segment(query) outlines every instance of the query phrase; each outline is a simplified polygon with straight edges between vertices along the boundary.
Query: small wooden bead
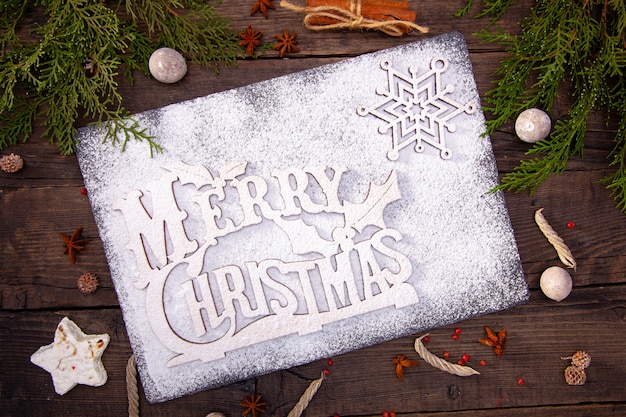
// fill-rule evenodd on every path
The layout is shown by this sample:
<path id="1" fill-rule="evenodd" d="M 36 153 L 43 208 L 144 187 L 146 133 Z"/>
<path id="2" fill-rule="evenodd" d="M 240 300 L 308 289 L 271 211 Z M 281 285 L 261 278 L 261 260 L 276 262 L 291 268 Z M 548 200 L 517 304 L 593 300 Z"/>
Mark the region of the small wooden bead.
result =
<path id="1" fill-rule="evenodd" d="M 529 143 L 535 143 L 545 138 L 549 135 L 551 128 L 551 120 L 547 113 L 537 108 L 533 108 L 522 111 L 515 122 L 515 130 L 518 137 L 523 141 Z"/>
<path id="2" fill-rule="evenodd" d="M 150 72 L 155 79 L 163 83 L 175 83 L 181 80 L 187 73 L 187 65 L 184 57 L 176 50 L 169 48 L 160 48 L 153 52 L 149 60 L 149 68 Z"/>
<path id="3" fill-rule="evenodd" d="M 556 301 L 561 301 L 569 295 L 572 289 L 572 280 L 570 274 L 564 269 L 560 267 L 554 266 L 545 270 L 542 274 L 540 280 L 540 286 L 542 291 L 547 297 Z"/>

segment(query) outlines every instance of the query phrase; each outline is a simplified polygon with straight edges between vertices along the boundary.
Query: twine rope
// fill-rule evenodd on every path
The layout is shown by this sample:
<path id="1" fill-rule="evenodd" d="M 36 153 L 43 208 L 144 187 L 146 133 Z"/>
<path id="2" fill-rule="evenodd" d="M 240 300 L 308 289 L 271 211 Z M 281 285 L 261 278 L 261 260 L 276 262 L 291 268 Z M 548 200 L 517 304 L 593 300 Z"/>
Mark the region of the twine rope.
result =
<path id="1" fill-rule="evenodd" d="M 131 355 L 127 362 L 126 371 L 127 396 L 128 398 L 128 411 L 129 417 L 139 417 L 139 399 L 137 381 L 137 375 L 136 364 L 134 355 Z"/>
<path id="2" fill-rule="evenodd" d="M 313 381 L 310 384 L 302 395 L 298 402 L 290 412 L 287 417 L 300 417 L 309 404 L 312 399 L 317 392 L 322 383 L 326 379 L 326 375 L 323 371 L 320 378 Z"/>
<path id="3" fill-rule="evenodd" d="M 436 368 L 454 375 L 465 377 L 479 374 L 479 372 L 468 366 L 457 365 L 444 360 L 436 356 L 427 349 L 422 342 L 422 339 L 429 334 L 425 334 L 415 340 L 414 348 L 420 357 L 427 363 Z"/>
<path id="4" fill-rule="evenodd" d="M 535 221 L 541 231 L 547 239 L 548 241 L 555 249 L 559 258 L 566 266 L 571 268 L 576 272 L 577 264 L 572 253 L 564 241 L 550 225 L 543 215 L 543 208 L 539 208 L 535 214 Z"/>
<path id="5" fill-rule="evenodd" d="M 303 22 L 305 27 L 310 30 L 315 31 L 338 29 L 359 29 L 378 30 L 392 36 L 402 36 L 405 32 L 404 28 L 410 31 L 415 30 L 425 34 L 429 29 L 409 21 L 401 20 L 390 20 L 382 21 L 364 17 L 361 12 L 362 6 L 362 0 L 349 0 L 349 9 L 333 6 L 303 7 L 294 5 L 286 0 L 281 0 L 281 6 L 295 12 L 306 13 Z M 339 21 L 337 23 L 325 24 L 320 24 L 310 23 L 320 18 L 328 18 Z"/>

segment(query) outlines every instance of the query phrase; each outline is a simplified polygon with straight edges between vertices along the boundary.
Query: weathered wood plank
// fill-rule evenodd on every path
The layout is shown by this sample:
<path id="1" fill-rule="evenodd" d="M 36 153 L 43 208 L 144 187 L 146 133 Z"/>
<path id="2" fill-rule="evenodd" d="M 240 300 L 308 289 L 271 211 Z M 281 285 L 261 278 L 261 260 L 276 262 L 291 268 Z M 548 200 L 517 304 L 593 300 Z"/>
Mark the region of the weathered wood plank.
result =
<path id="1" fill-rule="evenodd" d="M 336 357 L 329 377 L 304 416 L 378 416 L 391 409 L 404 416 L 558 416 L 565 415 L 610 416 L 626 414 L 623 352 L 626 321 L 626 220 L 599 180 L 610 172 L 606 159 L 613 145 L 614 124 L 606 125 L 602 114 L 594 114 L 589 120 L 584 159 L 573 157 L 565 174 L 549 178 L 531 198 L 527 193 L 505 193 L 528 283 L 534 289 L 529 303 L 504 312 L 473 318 L 458 324 L 464 332 L 456 343 L 449 338 L 456 325 L 433 330 L 429 349 L 437 353 L 448 350 L 454 359 L 466 352 L 482 375 L 464 379 L 445 374 L 420 361 L 419 366 L 407 370 L 404 382 L 397 381 L 390 361 L 400 352 L 416 359 L 411 336 Z M 74 156 L 64 157 L 40 136 L 43 130 L 39 126 L 30 142 L 4 150 L 24 156 L 27 167 L 13 176 L 0 172 L 0 400 L 0 414 L 10 416 L 125 415 L 127 411 L 124 371 L 131 350 L 87 197 L 81 195 L 82 178 Z M 454 30 L 462 32 L 467 40 L 479 92 L 483 98 L 492 85 L 497 64 L 506 56 L 501 45 L 483 44 L 472 34 L 482 29 L 488 20 L 452 17 L 467 1 L 429 2 L 410 0 L 411 7 L 418 10 L 418 21 L 432 28 L 428 35 L 412 35 L 398 39 L 373 32 L 310 32 L 302 27 L 302 16 L 279 8 L 267 18 L 248 15 L 253 0 L 228 0 L 218 9 L 233 20 L 233 28 L 243 30 L 249 23 L 263 32 L 266 43 L 285 28 L 298 33 L 300 52 L 281 60 L 273 50 L 258 59 L 241 59 L 236 68 L 222 68 L 219 74 L 192 64 L 186 79 L 175 85 L 163 85 L 138 73 L 133 87 L 120 77 L 120 89 L 130 112 L 138 112 L 240 86 Z M 259 391 L 268 403 L 266 416 L 285 416 L 311 380 L 328 364 L 324 360 L 161 404 L 150 405 L 141 397 L 142 416 L 203 415 L 219 410 L 229 417 L 241 414 L 239 403 L 248 393 Z M 105 386 L 98 388 L 79 386 L 62 397 L 54 393 L 49 374 L 29 362 L 29 357 L 38 347 L 52 342 L 54 329 L 63 315 L 69 315 L 88 333 L 108 332 L 113 337 L 103 359 L 110 378 Z M 546 267 L 559 264 L 556 254 L 534 224 L 534 210 L 544 206 L 546 217 L 572 249 L 580 267 L 573 275 L 575 287 L 570 297 L 558 304 L 537 291 L 540 274 Z M 514 137 L 512 120 L 491 136 L 500 173 L 510 172 L 529 148 Z M 563 382 L 562 373 L 567 363 L 559 359 L 581 348 L 590 352 L 593 358 L 585 387 L 570 387 Z M 475 342 L 483 333 L 483 325 L 510 330 L 505 356 L 498 360 L 488 348 Z M 79 225 L 90 242 L 73 266 L 63 253 L 59 232 L 69 233 Z M 531 0 L 518 0 L 500 23 L 508 31 L 518 31 L 517 22 L 530 11 Z M 100 277 L 101 287 L 94 295 L 81 295 L 74 284 L 82 272 L 94 272 Z M 554 117 L 564 117 L 571 103 L 568 90 L 562 90 L 554 109 Z M 37 13 L 23 31 L 44 20 Z M 486 367 L 476 366 L 479 359 L 487 360 Z M 477 12 L 483 2 L 476 2 L 472 11 Z M 517 386 L 517 378 L 524 378 L 525 385 Z M 565 227 L 572 220 L 575 229 Z"/>
<path id="2" fill-rule="evenodd" d="M 472 410 L 492 410 L 494 415 L 517 415 L 517 408 L 572 406 L 590 402 L 602 404 L 607 416 L 622 399 L 626 384 L 622 377 L 626 371 L 622 356 L 626 343 L 619 335 L 626 331 L 626 285 L 613 285 L 610 293 L 601 288 L 577 288 L 569 298 L 559 304 L 547 299 L 538 291 L 533 292 L 530 302 L 507 311 L 470 319 L 458 324 L 433 330 L 427 348 L 438 355 L 447 350 L 455 361 L 463 354 L 470 354 L 470 364 L 482 373 L 477 377 L 461 378 L 446 374 L 421 361 L 417 367 L 406 369 L 404 382 L 397 381 L 391 361 L 398 353 L 418 360 L 413 348 L 414 337 L 407 337 L 336 357 L 331 367 L 324 360 L 268 375 L 223 388 L 204 392 L 161 404 L 149 405 L 141 398 L 142 415 L 166 416 L 184 409 L 186 415 L 205 415 L 212 411 L 222 411 L 228 416 L 239 415 L 239 401 L 256 389 L 267 401 L 267 415 L 286 415 L 308 385 L 326 367 L 332 372 L 310 405 L 306 415 L 322 416 L 381 415 L 384 410 L 411 415 L 417 411 L 434 412 Z M 49 312 L 0 313 L 2 346 L 0 360 L 3 365 L 0 406 L 9 415 L 60 415 L 88 413 L 93 416 L 122 415 L 126 410 L 125 369 L 130 350 L 123 322 L 118 309 L 102 309 Z M 103 357 L 110 380 L 100 388 L 78 386 L 62 397 L 54 393 L 49 374 L 29 362 L 29 356 L 40 346 L 50 343 L 56 326 L 65 313 L 88 333 L 109 332 L 112 340 Z M 560 359 L 581 349 L 593 355 L 587 382 L 583 387 L 568 386 L 561 375 L 568 362 Z M 497 359 L 491 349 L 476 342 L 484 335 L 483 325 L 488 325 L 497 330 L 506 327 L 508 331 L 507 345 L 504 357 Z M 450 337 L 456 327 L 463 329 L 459 341 L 453 341 Z M 478 366 L 479 359 L 486 360 L 487 366 Z M 525 381 L 523 387 L 517 384 L 519 377 Z"/>
<path id="3" fill-rule="evenodd" d="M 26 188 L 3 191 L 0 206 L 10 216 L 0 216 L 0 257 L 3 262 L 0 285 L 0 309 L 29 309 L 118 305 L 104 254 L 87 197 L 81 194 L 77 186 Z M 609 192 L 598 182 L 607 171 L 569 171 L 546 181 L 532 198 L 526 193 L 505 193 L 506 199 L 528 283 L 533 288 L 537 288 L 540 274 L 549 266 L 561 265 L 555 251 L 543 236 L 534 222 L 534 212 L 542 206 L 548 220 L 570 247 L 578 263 L 578 270 L 573 274 L 575 286 L 596 285 L 626 282 L 626 217 L 615 206 Z M 72 266 L 63 251 L 63 243 L 58 236 L 59 232 L 70 233 L 78 226 L 84 226 L 83 235 L 90 240 L 86 252 L 79 253 L 77 263 Z M 101 287 L 95 294 L 83 295 L 76 290 L 76 279 L 84 272 L 96 273 L 101 278 Z M 575 222 L 574 230 L 566 227 L 568 222 Z"/>

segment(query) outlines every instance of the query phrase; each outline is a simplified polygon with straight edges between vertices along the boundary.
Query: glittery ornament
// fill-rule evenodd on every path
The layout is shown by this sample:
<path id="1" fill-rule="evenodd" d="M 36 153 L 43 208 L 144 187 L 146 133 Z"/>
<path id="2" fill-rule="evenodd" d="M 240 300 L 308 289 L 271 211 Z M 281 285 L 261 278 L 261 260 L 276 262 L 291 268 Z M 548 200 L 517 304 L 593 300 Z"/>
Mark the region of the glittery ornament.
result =
<path id="1" fill-rule="evenodd" d="M 83 293 L 92 293 L 96 291 L 99 285 L 99 280 L 95 274 L 88 273 L 84 273 L 78 278 L 77 285 L 78 289 Z"/>
<path id="2" fill-rule="evenodd" d="M 18 171 L 23 168 L 24 162 L 20 156 L 11 153 L 10 155 L 6 155 L 0 158 L 0 169 L 8 173 L 14 173 Z"/>
<path id="3" fill-rule="evenodd" d="M 176 50 L 169 48 L 161 48 L 154 51 L 150 57 L 149 62 L 149 68 L 150 72 L 155 79 L 163 83 L 175 83 L 181 80 L 187 73 L 187 65 L 184 57 Z"/>
<path id="4" fill-rule="evenodd" d="M 515 124 L 515 130 L 518 137 L 523 141 L 529 143 L 535 143 L 547 137 L 551 129 L 551 118 L 543 111 L 536 108 L 532 108 L 524 111 L 517 117 Z"/>
<path id="5" fill-rule="evenodd" d="M 586 374 L 583 368 L 578 367 L 571 365 L 566 368 L 564 372 L 564 376 L 567 384 L 572 385 L 583 385 L 586 381 Z"/>

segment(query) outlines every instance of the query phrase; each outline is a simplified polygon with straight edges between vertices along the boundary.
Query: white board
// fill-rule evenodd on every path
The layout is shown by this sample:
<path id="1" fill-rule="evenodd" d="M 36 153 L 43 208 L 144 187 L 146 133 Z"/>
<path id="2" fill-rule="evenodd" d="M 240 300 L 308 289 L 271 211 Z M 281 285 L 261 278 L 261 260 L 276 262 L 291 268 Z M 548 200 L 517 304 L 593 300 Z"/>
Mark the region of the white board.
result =
<path id="1" fill-rule="evenodd" d="M 525 301 L 528 293 L 503 195 L 487 192 L 497 184 L 497 170 L 489 138 L 483 135 L 484 120 L 464 39 L 456 32 L 135 115 L 165 149 L 150 159 L 146 145 L 131 141 L 124 152 L 102 141 L 101 131 L 89 127 L 79 131 L 79 161 L 139 369 L 146 397 L 153 403 L 327 357 L 485 313 L 501 310 Z"/>

